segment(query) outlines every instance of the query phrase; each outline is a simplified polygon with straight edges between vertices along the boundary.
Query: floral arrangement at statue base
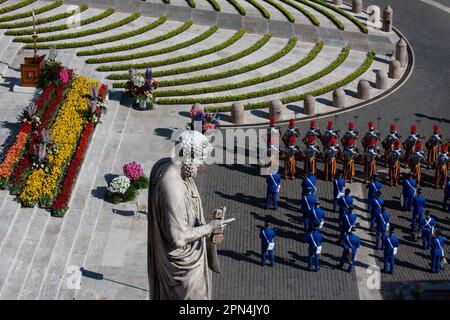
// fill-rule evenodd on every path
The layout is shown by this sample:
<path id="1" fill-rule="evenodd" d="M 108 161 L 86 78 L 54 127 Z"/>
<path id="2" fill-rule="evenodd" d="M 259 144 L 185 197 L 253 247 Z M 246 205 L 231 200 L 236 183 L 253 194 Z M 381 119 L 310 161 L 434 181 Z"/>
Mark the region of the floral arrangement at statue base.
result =
<path id="1" fill-rule="evenodd" d="M 147 69 L 146 72 L 145 77 L 142 75 L 137 73 L 137 70 L 133 69 L 129 69 L 129 79 L 126 85 L 126 91 L 136 98 L 138 108 L 142 110 L 153 109 L 154 97 L 153 93 L 158 87 L 157 81 L 153 78 L 153 74 L 151 69 Z"/>
<path id="2" fill-rule="evenodd" d="M 205 113 L 202 107 L 194 104 L 191 109 L 189 113 L 191 121 L 185 126 L 191 130 L 196 130 L 198 125 L 199 130 L 201 126 L 202 133 L 205 134 L 211 133 L 214 129 L 220 126 L 219 117 L 207 112 Z"/>
<path id="3" fill-rule="evenodd" d="M 101 111 L 105 108 L 104 101 L 107 91 L 107 86 L 101 85 L 96 81 L 80 76 L 75 75 L 72 70 L 60 66 L 54 70 L 59 70 L 56 80 L 55 71 L 37 102 L 31 104 L 25 109 L 20 117 L 22 124 L 15 141 L 0 164 L 0 187 L 7 188 L 14 194 L 23 206 L 30 207 L 38 206 L 50 210 L 53 216 L 63 216 L 67 209 L 73 187 L 79 172 L 93 132 L 101 116 Z M 50 78 L 42 79 L 46 83 Z M 51 60 L 48 64 L 54 64 Z"/>
<path id="4" fill-rule="evenodd" d="M 116 204 L 123 203 L 135 200 L 137 196 L 140 189 L 144 189 L 148 188 L 149 184 L 148 178 L 143 175 L 143 171 L 139 164 L 134 162 L 123 165 L 123 175 L 117 177 L 112 180 L 108 187 L 109 195 L 112 203 Z"/>

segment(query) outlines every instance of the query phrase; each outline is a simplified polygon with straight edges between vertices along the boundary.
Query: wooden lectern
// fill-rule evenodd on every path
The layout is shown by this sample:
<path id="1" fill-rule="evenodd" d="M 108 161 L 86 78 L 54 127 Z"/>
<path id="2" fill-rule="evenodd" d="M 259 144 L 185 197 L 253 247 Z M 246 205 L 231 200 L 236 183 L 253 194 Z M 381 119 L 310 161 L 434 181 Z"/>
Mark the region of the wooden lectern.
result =
<path id="1" fill-rule="evenodd" d="M 42 67 L 43 67 L 45 55 L 41 55 L 43 56 L 25 57 L 25 62 L 21 66 L 21 87 L 37 87 Z"/>

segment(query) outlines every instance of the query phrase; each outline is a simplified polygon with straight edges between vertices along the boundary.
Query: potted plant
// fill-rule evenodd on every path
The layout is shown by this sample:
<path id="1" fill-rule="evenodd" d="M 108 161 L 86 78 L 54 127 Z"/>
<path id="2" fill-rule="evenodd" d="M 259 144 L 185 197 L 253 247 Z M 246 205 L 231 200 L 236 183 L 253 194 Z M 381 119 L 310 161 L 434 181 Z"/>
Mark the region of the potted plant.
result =
<path id="1" fill-rule="evenodd" d="M 151 69 L 146 70 L 145 76 L 137 73 L 136 69 L 129 69 L 129 80 L 126 85 L 127 92 L 131 93 L 137 100 L 140 109 L 143 110 L 147 109 L 147 104 L 149 104 L 149 109 L 153 109 L 154 96 L 153 93 L 157 88 L 157 82 L 153 78 L 153 74 Z"/>

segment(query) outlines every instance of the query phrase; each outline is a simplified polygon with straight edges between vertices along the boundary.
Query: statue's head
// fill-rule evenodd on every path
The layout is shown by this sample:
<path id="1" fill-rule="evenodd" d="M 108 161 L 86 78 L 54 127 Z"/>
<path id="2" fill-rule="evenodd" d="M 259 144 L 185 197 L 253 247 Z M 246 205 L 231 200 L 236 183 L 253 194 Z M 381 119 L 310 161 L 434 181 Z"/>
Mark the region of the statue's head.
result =
<path id="1" fill-rule="evenodd" d="M 179 149 L 178 155 L 181 161 L 181 173 L 184 178 L 191 177 L 195 177 L 197 174 L 197 170 L 200 165 L 202 165 L 208 154 L 211 148 L 211 146 L 206 136 L 197 131 L 188 130 L 180 134 L 178 141 L 179 145 L 178 151 Z"/>

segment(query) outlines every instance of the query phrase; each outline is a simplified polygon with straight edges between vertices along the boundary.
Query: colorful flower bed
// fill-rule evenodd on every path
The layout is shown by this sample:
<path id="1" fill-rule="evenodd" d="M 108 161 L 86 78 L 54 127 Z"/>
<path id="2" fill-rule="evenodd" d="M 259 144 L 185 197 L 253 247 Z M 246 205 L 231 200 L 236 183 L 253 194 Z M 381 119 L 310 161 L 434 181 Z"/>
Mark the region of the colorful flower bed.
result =
<path id="1" fill-rule="evenodd" d="M 82 164 L 90 139 L 104 109 L 104 101 L 107 91 L 107 87 L 95 81 L 82 76 L 75 76 L 70 69 L 62 68 L 59 74 L 58 80 L 49 84 L 36 103 L 31 105 L 25 109 L 22 115 L 23 122 L 15 141 L 0 164 L 0 187 L 8 187 L 12 193 L 17 194 L 22 205 L 32 207 L 36 205 L 50 209 L 55 216 L 62 216 L 68 208 L 71 192 Z"/>

